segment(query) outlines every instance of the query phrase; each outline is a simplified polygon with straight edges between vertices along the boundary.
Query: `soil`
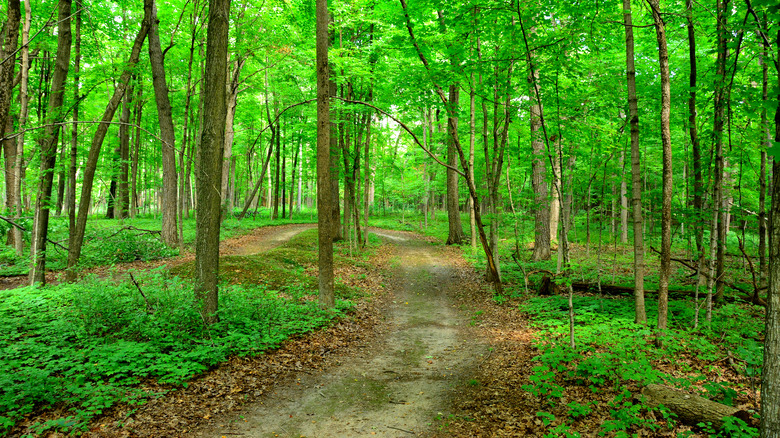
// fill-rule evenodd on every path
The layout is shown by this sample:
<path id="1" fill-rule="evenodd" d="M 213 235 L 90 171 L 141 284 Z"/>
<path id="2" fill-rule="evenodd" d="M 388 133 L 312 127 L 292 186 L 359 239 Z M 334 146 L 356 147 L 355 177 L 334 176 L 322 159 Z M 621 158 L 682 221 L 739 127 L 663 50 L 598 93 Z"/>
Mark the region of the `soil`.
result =
<path id="1" fill-rule="evenodd" d="M 474 368 L 488 351 L 488 346 L 474 338 L 467 316 L 456 307 L 455 296 L 466 290 L 475 290 L 479 287 L 470 269 L 457 261 L 458 255 L 454 249 L 435 246 L 425 241 L 397 232 L 371 230 L 394 245 L 390 249 L 387 291 L 387 305 L 384 309 L 383 333 L 375 338 L 374 343 L 354 356 L 346 357 L 333 368 L 314 374 L 301 373 L 291 384 L 278 387 L 267 397 L 217 425 L 198 432 L 195 436 L 216 437 L 231 435 L 254 437 L 325 437 L 380 436 L 391 437 L 416 435 L 431 429 L 435 418 L 448 410 L 448 400 L 466 384 Z"/>

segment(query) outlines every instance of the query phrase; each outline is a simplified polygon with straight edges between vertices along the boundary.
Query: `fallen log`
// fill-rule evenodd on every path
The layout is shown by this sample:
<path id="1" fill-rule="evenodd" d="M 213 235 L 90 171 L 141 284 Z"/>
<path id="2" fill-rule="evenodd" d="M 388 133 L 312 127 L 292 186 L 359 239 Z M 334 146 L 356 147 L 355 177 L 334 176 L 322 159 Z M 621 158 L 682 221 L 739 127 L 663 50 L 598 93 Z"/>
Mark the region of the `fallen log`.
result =
<path id="1" fill-rule="evenodd" d="M 716 430 L 723 428 L 725 417 L 734 416 L 741 419 L 750 425 L 754 422 L 749 412 L 709 400 L 705 398 L 661 385 L 651 384 L 642 389 L 642 393 L 648 406 L 656 407 L 663 405 L 676 415 L 680 422 L 694 426 L 700 423 L 711 423 Z"/>

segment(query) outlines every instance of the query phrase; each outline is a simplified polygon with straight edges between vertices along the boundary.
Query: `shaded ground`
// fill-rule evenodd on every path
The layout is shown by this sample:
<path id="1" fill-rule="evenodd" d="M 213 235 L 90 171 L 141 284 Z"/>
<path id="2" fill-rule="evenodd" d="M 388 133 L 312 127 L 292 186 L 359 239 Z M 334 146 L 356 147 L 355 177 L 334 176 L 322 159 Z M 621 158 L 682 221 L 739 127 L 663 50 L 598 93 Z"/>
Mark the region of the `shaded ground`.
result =
<path id="1" fill-rule="evenodd" d="M 291 384 L 278 387 L 269 395 L 240 413 L 196 434 L 200 436 L 300 437 L 403 436 L 429 431 L 448 406 L 448 400 L 465 386 L 473 369 L 488 350 L 487 346 L 473 340 L 468 318 L 455 307 L 454 295 L 478 288 L 471 269 L 462 262 L 455 249 L 432 245 L 403 233 L 371 230 L 394 244 L 389 251 L 386 318 L 383 331 L 372 345 L 353 357 L 347 357 L 333 369 L 314 374 L 301 373 Z"/>

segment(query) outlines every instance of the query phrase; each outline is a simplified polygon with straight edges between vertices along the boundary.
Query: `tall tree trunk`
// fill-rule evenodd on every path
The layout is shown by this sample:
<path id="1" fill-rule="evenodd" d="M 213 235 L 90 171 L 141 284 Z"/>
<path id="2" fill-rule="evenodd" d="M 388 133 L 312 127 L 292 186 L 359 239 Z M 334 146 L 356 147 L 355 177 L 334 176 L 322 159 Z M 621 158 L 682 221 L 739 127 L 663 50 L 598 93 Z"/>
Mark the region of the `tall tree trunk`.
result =
<path id="1" fill-rule="evenodd" d="M 10 132 L 8 126 L 13 130 L 13 125 L 10 115 L 10 111 L 14 78 L 15 60 L 19 34 L 19 26 L 21 18 L 20 0 L 9 0 L 7 6 L 7 18 L 3 25 L 2 34 L 4 38 L 0 47 L 0 75 L 0 126 L 4 132 Z M 15 165 L 22 153 L 12 139 L 11 141 L 3 141 L 3 150 L 5 157 L 6 206 L 9 211 L 20 211 L 21 201 L 16 198 L 22 181 L 15 171 Z M 7 237 L 7 244 L 17 247 L 17 254 L 22 255 L 18 249 L 23 241 L 20 231 L 12 226 Z M 25 43 L 27 39 L 23 36 L 22 61 L 22 73 L 24 78 L 28 64 L 27 57 L 29 50 Z M 29 36 L 29 20 L 30 14 L 26 13 L 24 26 Z M 27 100 L 25 81 L 20 99 Z M 20 115 L 20 132 L 22 132 L 23 119 Z M 25 11 L 29 11 L 29 2 L 25 2 Z"/>
<path id="2" fill-rule="evenodd" d="M 780 438 L 780 202 L 772 202 L 770 213 L 769 238 L 769 292 L 767 301 L 765 338 L 761 388 L 761 424 L 760 437 L 765 438 Z M 773 196 L 780 196 L 780 160 L 775 159 L 773 164 L 772 187 Z M 780 143 L 780 91 L 777 96 L 777 104 L 774 118 L 775 126 L 775 133 L 774 140 Z M 777 54 L 775 65 L 777 72 L 777 85 L 780 90 L 780 69 L 776 63 L 780 58 L 780 43 L 776 46 Z M 776 42 L 780 42 L 780 28 L 778 28 Z"/>
<path id="3" fill-rule="evenodd" d="M 333 261 L 333 235 L 334 227 L 331 222 L 333 217 L 333 201 L 331 169 L 332 161 L 332 124 L 330 120 L 330 97 L 335 90 L 330 90 L 334 85 L 330 78 L 330 69 L 328 59 L 328 49 L 329 41 L 328 30 L 329 16 L 327 6 L 327 0 L 316 0 L 316 55 L 317 77 L 317 196 L 318 218 L 318 238 L 319 298 L 320 306 L 326 308 L 335 307 Z"/>
<path id="4" fill-rule="evenodd" d="M 78 262 L 80 257 L 91 199 L 93 183 L 100 151 L 108 130 L 109 123 L 113 118 L 118 107 L 123 97 L 131 77 L 133 69 L 138 62 L 143 43 L 149 30 L 151 18 L 151 12 L 150 8 L 145 7 L 140 29 L 134 41 L 128 61 L 111 98 L 106 107 L 93 137 L 85 166 L 78 212 L 75 229 L 69 236 L 68 269 L 66 273 L 66 281 L 75 281 L 76 273 L 73 268 Z M 138 98 L 139 105 L 142 99 Z"/>
<path id="5" fill-rule="evenodd" d="M 31 267 L 29 275 L 29 284 L 45 284 L 46 248 L 51 197 L 57 146 L 60 128 L 58 122 L 65 118 L 59 113 L 64 99 L 64 85 L 66 80 L 70 62 L 71 46 L 71 0 L 60 0 L 58 12 L 58 33 L 57 52 L 47 112 L 47 122 L 44 137 L 41 143 L 41 178 L 38 188 L 38 196 L 36 202 L 31 251 Z"/>
<path id="6" fill-rule="evenodd" d="M 764 283 L 767 271 L 766 252 L 767 224 L 766 207 L 767 177 L 766 171 L 767 163 L 767 152 L 771 147 L 772 143 L 772 139 L 769 122 L 766 109 L 769 102 L 768 94 L 769 84 L 768 69 L 769 44 L 765 42 L 762 47 L 762 101 L 764 104 L 761 111 L 761 124 L 764 131 L 764 139 L 760 148 L 759 196 L 758 226 L 759 240 L 759 267 L 760 283 Z M 755 292 L 754 303 L 758 299 L 758 288 Z"/>
<path id="7" fill-rule="evenodd" d="M 157 8 L 155 0 L 145 0 L 144 9 L 151 8 L 151 22 L 148 37 L 148 47 L 154 87 L 162 145 L 162 161 L 163 173 L 162 196 L 162 219 L 161 238 L 169 246 L 174 247 L 178 245 L 177 215 L 177 176 L 175 157 L 175 135 L 163 56 L 159 36 L 159 21 L 157 17 Z"/>
<path id="8" fill-rule="evenodd" d="M 200 303 L 200 313 L 207 324 L 215 323 L 218 319 L 218 297 L 219 245 L 221 206 L 221 186 L 225 138 L 225 122 L 227 114 L 226 101 L 227 58 L 230 0 L 209 0 L 209 24 L 207 34 L 206 69 L 204 80 L 205 85 L 203 129 L 199 147 L 198 169 L 196 173 L 198 181 L 198 212 L 196 216 L 195 296 Z"/>
<path id="9" fill-rule="evenodd" d="M 667 329 L 668 289 L 671 272 L 671 216 L 672 184 L 672 164 L 670 122 L 670 79 L 669 64 L 665 26 L 660 13 L 660 0 L 648 0 L 652 10 L 658 45 L 662 92 L 661 99 L 661 130 L 663 154 L 662 187 L 662 216 L 661 225 L 662 229 L 661 244 L 661 265 L 659 274 L 658 329 L 663 330 Z"/>
<path id="10" fill-rule="evenodd" d="M 532 70 L 529 74 L 528 82 L 531 89 L 530 125 L 533 157 L 532 162 L 532 182 L 534 193 L 535 222 L 534 243 L 534 249 L 532 255 L 533 261 L 549 260 L 551 256 L 550 227 L 550 210 L 546 177 L 545 154 L 542 129 L 541 108 L 537 94 L 537 72 Z"/>
<path id="11" fill-rule="evenodd" d="M 703 200 L 704 192 L 704 187 L 702 173 L 702 161 L 700 141 L 698 136 L 696 101 L 697 73 L 696 44 L 693 20 L 693 0 L 686 0 L 688 41 L 689 45 L 689 62 L 690 66 L 688 110 L 689 114 L 688 121 L 688 126 L 692 149 L 693 170 L 694 184 L 693 207 L 697 214 L 694 221 L 694 228 L 697 257 L 697 265 L 700 277 L 704 270 L 705 253 L 704 238 L 704 226 L 705 220 L 703 216 L 697 216 L 703 213 L 704 204 Z"/>
<path id="12" fill-rule="evenodd" d="M 29 58 L 29 37 L 32 13 L 30 2 L 24 2 L 25 13 L 22 35 L 21 70 L 20 95 L 19 134 L 17 138 L 14 168 L 13 188 L 14 204 L 14 217 L 18 224 L 23 209 L 22 180 L 24 161 L 24 131 L 27 121 L 29 109 L 29 96 L 28 92 L 30 63 Z M 13 227 L 13 242 L 16 254 L 21 257 L 24 249 L 24 240 L 20 229 Z M 81 16 L 79 11 L 77 15 L 76 34 L 76 61 L 75 65 L 76 77 L 76 84 L 78 84 L 78 69 L 80 37 L 80 24 Z M 77 118 L 78 101 L 76 101 L 74 109 L 74 123 Z M 81 1 L 77 0 L 77 9 Z M 76 132 L 75 126 L 73 132 Z"/>
<path id="13" fill-rule="evenodd" d="M 642 204 L 641 199 L 642 188 L 641 179 L 641 163 L 639 145 L 639 127 L 638 104 L 635 76 L 636 74 L 634 58 L 634 42 L 631 5 L 630 0 L 623 1 L 625 31 L 626 35 L 626 57 L 631 149 L 632 197 L 633 234 L 635 284 L 634 288 L 635 306 L 635 322 L 641 324 L 647 324 L 644 295 L 644 272 L 645 268 L 644 257 L 643 230 Z"/>
<path id="14" fill-rule="evenodd" d="M 716 301 L 722 298 L 723 288 L 722 276 L 724 267 L 725 247 L 725 239 L 726 233 L 723 207 L 724 195 L 723 184 L 724 170 L 723 132 L 725 123 L 726 73 L 726 64 L 728 56 L 726 23 L 727 17 L 726 4 L 729 0 L 717 0 L 717 44 L 718 50 L 716 64 L 716 74 L 713 103 L 714 107 L 713 142 L 713 147 L 715 151 L 715 165 L 713 183 L 713 204 L 716 228 L 713 223 L 712 234 L 717 236 L 715 242 L 717 247 L 714 273 L 712 273 L 716 279 L 715 287 L 717 292 Z"/>
<path id="15" fill-rule="evenodd" d="M 81 10 L 83 6 L 82 0 L 75 0 L 75 11 L 74 49 L 74 63 L 73 61 L 74 75 L 73 96 L 74 100 L 72 120 L 73 120 L 69 158 L 68 183 L 68 196 L 66 201 L 68 213 L 69 235 L 75 233 L 76 223 L 76 211 L 77 163 L 79 137 L 78 132 L 80 100 L 81 96 L 80 92 L 81 36 L 82 14 Z"/>
<path id="16" fill-rule="evenodd" d="M 461 244 L 465 238 L 460 216 L 459 203 L 459 178 L 457 173 L 451 169 L 447 169 L 447 205 L 449 230 L 446 245 Z M 459 107 L 459 87 L 456 83 L 449 86 L 449 93 L 447 113 L 448 120 L 447 127 L 447 149 L 448 165 L 453 166 L 458 166 L 458 152 L 456 149 L 454 137 L 457 136 L 458 117 Z"/>

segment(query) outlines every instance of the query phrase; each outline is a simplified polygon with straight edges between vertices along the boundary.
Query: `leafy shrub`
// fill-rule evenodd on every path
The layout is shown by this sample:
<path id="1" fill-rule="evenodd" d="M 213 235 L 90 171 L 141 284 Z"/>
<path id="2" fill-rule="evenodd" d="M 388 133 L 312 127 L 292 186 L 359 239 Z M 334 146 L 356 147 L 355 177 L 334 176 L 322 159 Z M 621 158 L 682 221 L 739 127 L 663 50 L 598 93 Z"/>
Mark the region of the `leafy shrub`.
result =
<path id="1" fill-rule="evenodd" d="M 0 324 L 4 329 L 0 336 L 0 413 L 0 433 L 33 410 L 63 403 L 72 416 L 38 426 L 40 430 L 69 430 L 81 428 L 93 417 L 119 402 L 141 402 L 153 395 L 133 388 L 142 378 L 151 378 L 169 385 L 186 385 L 187 380 L 233 355 L 253 356 L 277 347 L 289 337 L 322 327 L 352 308 L 352 303 L 338 299 L 336 312 L 321 310 L 314 302 L 283 298 L 261 286 L 232 286 L 220 288 L 220 323 L 205 328 L 197 311 L 191 282 L 154 272 L 139 278 L 146 300 L 131 282 L 116 283 L 92 276 L 80 283 L 41 288 L 30 287 L 0 292 Z"/>

